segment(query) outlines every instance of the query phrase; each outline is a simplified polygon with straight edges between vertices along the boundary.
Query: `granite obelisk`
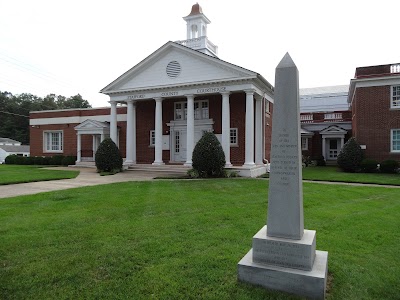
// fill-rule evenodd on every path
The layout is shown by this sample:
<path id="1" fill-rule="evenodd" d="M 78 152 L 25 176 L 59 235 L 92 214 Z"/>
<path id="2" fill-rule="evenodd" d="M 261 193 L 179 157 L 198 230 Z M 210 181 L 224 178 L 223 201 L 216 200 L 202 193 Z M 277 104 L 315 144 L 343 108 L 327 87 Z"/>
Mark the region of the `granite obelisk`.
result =
<path id="1" fill-rule="evenodd" d="M 271 164 L 267 223 L 253 238 L 252 248 L 242 259 L 238 264 L 238 280 L 272 289 L 317 299 L 324 299 L 326 286 L 328 253 L 316 250 L 316 230 L 304 230 L 303 215 L 303 201 L 302 178 L 299 97 L 299 77 L 297 68 L 288 52 L 278 65 L 276 69 L 271 151 Z"/>

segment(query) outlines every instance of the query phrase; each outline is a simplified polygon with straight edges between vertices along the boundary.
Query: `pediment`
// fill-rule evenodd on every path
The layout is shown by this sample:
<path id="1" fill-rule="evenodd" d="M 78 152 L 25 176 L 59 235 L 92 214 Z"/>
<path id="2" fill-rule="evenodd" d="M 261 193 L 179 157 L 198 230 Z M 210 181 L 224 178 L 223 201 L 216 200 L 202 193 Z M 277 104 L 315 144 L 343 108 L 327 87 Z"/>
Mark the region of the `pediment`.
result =
<path id="1" fill-rule="evenodd" d="M 342 135 L 347 133 L 347 130 L 344 129 L 338 126 L 334 125 L 332 125 L 320 131 L 320 134 L 335 134 Z"/>
<path id="2" fill-rule="evenodd" d="M 187 84 L 195 84 L 213 82 L 223 80 L 235 80 L 256 77 L 257 73 L 226 62 L 219 59 L 173 42 L 168 42 L 144 60 L 122 75 L 110 84 L 100 91 L 103 93 L 120 92 L 154 88 L 160 88 L 176 86 Z"/>
<path id="3" fill-rule="evenodd" d="M 96 120 L 87 119 L 80 124 L 76 126 L 75 125 L 75 130 L 85 130 L 92 129 L 90 130 L 96 129 L 103 130 L 101 129 L 109 128 L 109 124 L 105 122 L 96 121 Z"/>

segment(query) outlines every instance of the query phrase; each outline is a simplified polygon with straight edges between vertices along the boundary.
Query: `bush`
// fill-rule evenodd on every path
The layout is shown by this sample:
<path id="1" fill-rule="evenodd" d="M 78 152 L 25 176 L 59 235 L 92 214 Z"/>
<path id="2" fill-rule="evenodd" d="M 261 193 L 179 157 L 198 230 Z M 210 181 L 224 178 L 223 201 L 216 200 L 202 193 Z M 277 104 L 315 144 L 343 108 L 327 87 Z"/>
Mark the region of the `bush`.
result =
<path id="1" fill-rule="evenodd" d="M 224 177 L 225 173 L 224 168 L 226 162 L 224 153 L 221 145 L 214 133 L 210 132 L 205 132 L 194 148 L 192 159 L 193 163 L 192 164 L 193 168 L 197 171 L 200 177 Z"/>
<path id="2" fill-rule="evenodd" d="M 396 173 L 398 168 L 399 168 L 399 164 L 397 161 L 393 160 L 384 160 L 380 165 L 380 171 L 384 173 Z"/>
<path id="3" fill-rule="evenodd" d="M 64 157 L 63 155 L 55 155 L 51 157 L 50 160 L 50 164 L 53 165 L 62 165 L 62 161 Z"/>
<path id="4" fill-rule="evenodd" d="M 360 146 L 357 142 L 354 137 L 351 137 L 345 144 L 341 150 L 337 158 L 337 161 L 338 165 L 343 171 L 348 172 L 355 172 L 360 170 L 361 162 L 363 159 L 363 154 Z"/>
<path id="5" fill-rule="evenodd" d="M 39 156 L 35 156 L 33 159 L 35 165 L 43 165 L 44 163 L 44 157 Z"/>
<path id="6" fill-rule="evenodd" d="M 187 175 L 191 178 L 199 178 L 199 174 L 195 169 L 191 169 L 187 171 Z"/>
<path id="7" fill-rule="evenodd" d="M 119 150 L 116 144 L 110 138 L 106 138 L 101 142 L 95 155 L 95 162 L 98 172 L 120 172 L 122 169 L 123 160 Z"/>
<path id="8" fill-rule="evenodd" d="M 50 156 L 47 156 L 43 157 L 43 165 L 51 165 L 51 157 Z"/>
<path id="9" fill-rule="evenodd" d="M 6 157 L 5 160 L 5 164 L 16 164 L 17 155 L 10 155 Z"/>
<path id="10" fill-rule="evenodd" d="M 326 162 L 324 158 L 325 157 L 321 155 L 319 156 L 315 156 L 311 158 L 311 164 L 317 166 L 326 166 Z"/>
<path id="11" fill-rule="evenodd" d="M 29 156 L 30 157 L 25 157 L 25 161 L 24 164 L 27 165 L 33 165 L 34 163 L 34 158 Z"/>
<path id="12" fill-rule="evenodd" d="M 77 159 L 77 157 L 75 156 L 65 156 L 62 160 L 62 165 L 64 166 L 75 165 L 75 163 Z"/>
<path id="13" fill-rule="evenodd" d="M 362 172 L 368 173 L 372 173 L 377 171 L 378 163 L 376 160 L 370 159 L 365 159 L 361 161 L 360 165 Z"/>

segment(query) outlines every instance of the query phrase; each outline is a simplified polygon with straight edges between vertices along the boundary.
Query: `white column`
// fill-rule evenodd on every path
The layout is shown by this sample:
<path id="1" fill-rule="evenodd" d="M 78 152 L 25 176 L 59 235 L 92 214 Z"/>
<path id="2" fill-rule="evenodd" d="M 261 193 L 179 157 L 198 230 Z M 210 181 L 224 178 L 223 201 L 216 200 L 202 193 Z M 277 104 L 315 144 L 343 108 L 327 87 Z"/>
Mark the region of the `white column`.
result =
<path id="1" fill-rule="evenodd" d="M 255 115 L 255 164 L 258 165 L 262 165 L 263 163 L 263 145 L 264 141 L 263 134 L 262 115 L 263 117 L 262 106 L 262 98 L 256 98 Z"/>
<path id="2" fill-rule="evenodd" d="M 132 100 L 128 100 L 127 103 L 127 119 L 126 152 L 126 157 L 125 164 L 134 164 L 136 159 L 136 151 L 135 147 L 136 135 L 135 128 L 136 124 L 135 119 L 135 104 Z"/>
<path id="3" fill-rule="evenodd" d="M 110 125 L 110 137 L 114 142 L 118 147 L 118 142 L 117 123 L 117 106 L 116 108 L 117 103 L 115 102 L 110 102 L 111 106 Z"/>
<path id="4" fill-rule="evenodd" d="M 326 153 L 326 139 L 323 135 L 322 140 L 322 156 L 324 157 L 325 161 L 327 160 Z"/>
<path id="5" fill-rule="evenodd" d="M 156 105 L 155 112 L 155 159 L 153 163 L 153 165 L 162 165 L 164 164 L 162 160 L 162 102 L 163 98 L 155 98 Z"/>
<path id="6" fill-rule="evenodd" d="M 184 165 L 187 166 L 192 166 L 192 156 L 194 148 L 194 95 L 186 95 L 187 99 L 187 138 L 186 136 L 187 142 L 186 161 Z"/>
<path id="7" fill-rule="evenodd" d="M 255 165 L 254 160 L 254 104 L 253 100 L 254 90 L 246 90 L 246 109 L 245 132 L 245 160 L 244 167 L 250 167 Z"/>
<path id="8" fill-rule="evenodd" d="M 92 138 L 92 156 L 93 160 L 95 159 L 95 155 L 96 143 L 96 137 L 93 133 Z"/>
<path id="9" fill-rule="evenodd" d="M 81 134 L 77 133 L 77 161 L 75 162 L 81 162 Z"/>
<path id="10" fill-rule="evenodd" d="M 229 92 L 223 92 L 222 95 L 222 147 L 225 155 L 226 165 L 224 166 L 228 167 L 232 166 L 231 162 L 230 161 L 230 113 Z"/>
<path id="11" fill-rule="evenodd" d="M 104 141 L 103 140 L 105 139 L 105 137 L 104 133 L 101 133 L 100 143 Z"/>

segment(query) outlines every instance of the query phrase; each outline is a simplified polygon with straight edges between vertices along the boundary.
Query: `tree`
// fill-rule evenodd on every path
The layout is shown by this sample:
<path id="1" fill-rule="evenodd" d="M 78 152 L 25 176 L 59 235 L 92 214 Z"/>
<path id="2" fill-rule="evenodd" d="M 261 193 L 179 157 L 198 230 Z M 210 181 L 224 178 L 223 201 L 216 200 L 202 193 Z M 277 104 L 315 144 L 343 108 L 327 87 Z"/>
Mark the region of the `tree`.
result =
<path id="1" fill-rule="evenodd" d="M 339 166 L 343 171 L 348 172 L 355 172 L 359 170 L 360 170 L 362 159 L 363 161 L 363 153 L 360 146 L 353 136 L 345 144 L 341 150 L 337 158 L 337 162 Z"/>
<path id="2" fill-rule="evenodd" d="M 198 142 L 195 147 L 193 153 L 192 162 L 193 169 L 197 171 L 200 177 L 224 177 L 225 156 L 221 145 L 214 133 L 210 132 L 206 132 Z"/>
<path id="3" fill-rule="evenodd" d="M 67 98 L 63 96 L 54 94 L 50 94 L 42 98 L 36 96 L 28 93 L 24 93 L 17 95 L 13 95 L 8 92 L 0 92 L 0 137 L 9 138 L 22 142 L 24 144 L 29 144 L 29 115 L 30 111 L 35 111 L 50 110 L 72 108 L 90 108 L 91 106 L 87 100 L 84 100 L 80 94 Z"/>

